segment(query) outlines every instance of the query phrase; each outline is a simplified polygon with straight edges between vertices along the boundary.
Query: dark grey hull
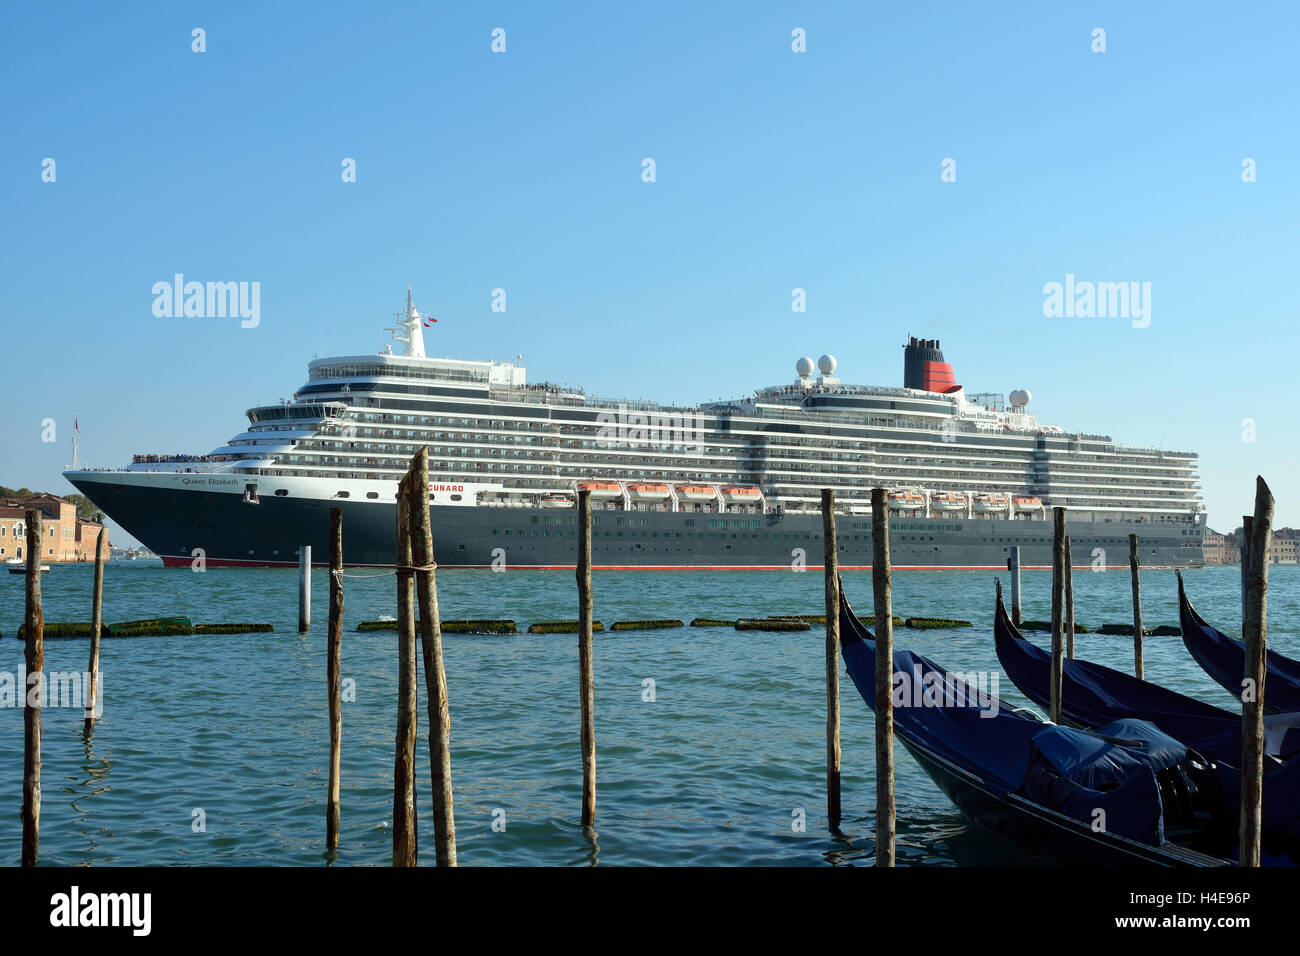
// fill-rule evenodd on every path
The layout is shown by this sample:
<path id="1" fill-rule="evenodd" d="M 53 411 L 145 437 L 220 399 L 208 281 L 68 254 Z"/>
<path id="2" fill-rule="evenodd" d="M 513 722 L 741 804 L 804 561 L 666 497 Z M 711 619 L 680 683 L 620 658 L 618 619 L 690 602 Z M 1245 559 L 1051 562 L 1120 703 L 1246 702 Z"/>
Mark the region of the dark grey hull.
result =
<path id="1" fill-rule="evenodd" d="M 299 545 L 311 545 L 315 563 L 326 563 L 330 507 L 343 508 L 345 563 L 352 566 L 394 564 L 395 508 L 392 502 L 320 500 L 263 496 L 259 504 L 244 503 L 238 495 L 139 487 L 99 480 L 73 483 L 128 532 L 172 566 L 189 566 L 201 553 L 208 566 L 296 564 Z M 593 517 L 593 562 L 597 567 L 655 569 L 764 569 L 821 568 L 823 555 L 821 515 L 675 513 L 597 509 Z M 572 568 L 577 561 L 576 510 L 434 506 L 430 509 L 439 566 L 530 568 Z M 1023 567 L 1050 567 L 1052 527 L 1049 521 L 968 519 L 963 517 L 919 518 L 898 516 L 891 520 L 891 559 L 899 569 L 1005 568 L 1011 546 L 1019 545 Z M 1190 567 L 1204 564 L 1199 526 L 1070 521 L 1069 525 L 1075 566 L 1127 566 L 1128 533 L 1140 534 L 1143 567 Z M 869 517 L 841 516 L 837 523 L 841 567 L 869 567 L 872 547 Z"/>

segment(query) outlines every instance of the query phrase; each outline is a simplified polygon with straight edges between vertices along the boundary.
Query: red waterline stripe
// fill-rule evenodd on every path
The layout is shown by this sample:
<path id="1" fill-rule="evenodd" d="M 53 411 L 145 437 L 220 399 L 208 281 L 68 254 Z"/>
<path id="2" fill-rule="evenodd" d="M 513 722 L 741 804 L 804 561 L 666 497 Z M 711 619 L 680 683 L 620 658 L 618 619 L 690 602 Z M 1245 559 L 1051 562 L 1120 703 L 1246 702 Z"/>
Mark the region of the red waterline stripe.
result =
<path id="1" fill-rule="evenodd" d="M 697 571 L 742 571 L 746 570 L 791 571 L 792 565 L 607 565 L 593 564 L 592 570 Z M 916 570 L 937 571 L 952 570 L 975 571 L 1007 571 L 1005 565 L 893 565 L 890 570 L 909 571 Z M 234 559 L 207 559 L 206 564 L 215 567 L 298 567 L 298 561 L 281 561 Z M 550 565 L 506 564 L 508 570 L 575 570 L 576 565 Z M 188 557 L 160 555 L 166 567 L 189 567 L 194 560 Z M 443 570 L 466 569 L 492 569 L 494 565 L 474 565 L 457 564 L 437 566 Z M 344 562 L 346 568 L 393 568 L 385 564 L 358 564 Z M 841 571 L 858 571 L 871 570 L 872 565 L 839 565 Z M 1147 565 L 1144 570 L 1166 570 L 1200 566 L 1161 566 Z M 1022 565 L 1021 570 L 1052 570 L 1050 565 L 1036 566 Z M 810 564 L 805 566 L 805 571 L 824 571 L 824 566 Z M 314 562 L 312 567 L 327 568 L 329 562 Z M 1071 570 L 1091 570 L 1091 565 L 1074 566 Z M 1114 570 L 1126 570 L 1127 566 L 1116 565 Z"/>

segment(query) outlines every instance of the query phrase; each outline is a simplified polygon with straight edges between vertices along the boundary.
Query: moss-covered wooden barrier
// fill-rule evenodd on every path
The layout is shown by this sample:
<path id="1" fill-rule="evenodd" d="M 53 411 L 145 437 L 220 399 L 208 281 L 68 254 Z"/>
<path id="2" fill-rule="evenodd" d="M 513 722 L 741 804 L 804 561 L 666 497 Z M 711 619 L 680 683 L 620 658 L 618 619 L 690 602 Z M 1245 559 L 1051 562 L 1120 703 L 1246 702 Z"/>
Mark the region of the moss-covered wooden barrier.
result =
<path id="1" fill-rule="evenodd" d="M 761 631 L 784 632 L 807 631 L 811 630 L 811 624 L 807 621 L 794 618 L 743 618 L 736 621 L 735 630 L 747 631 L 754 630 Z"/>
<path id="2" fill-rule="evenodd" d="M 500 619 L 449 619 L 440 622 L 440 631 L 445 634 L 467 634 L 490 635 L 518 634 L 516 621 Z M 397 631 L 397 620 L 360 621 L 356 628 L 359 632 L 382 631 Z M 420 625 L 418 620 L 415 625 L 417 634 L 419 634 Z"/>
<path id="3" fill-rule="evenodd" d="M 1121 624 L 1103 624 L 1097 633 L 1113 636 L 1133 636 L 1133 623 Z M 1178 636 L 1182 633 L 1177 626 L 1167 625 L 1152 627 L 1143 627 L 1143 636 Z"/>
<path id="4" fill-rule="evenodd" d="M 440 621 L 441 632 L 445 634 L 506 635 L 518 634 L 516 622 L 512 620 L 498 619 L 455 619 Z"/>
<path id="5" fill-rule="evenodd" d="M 579 622 L 576 620 L 563 620 L 561 621 L 551 621 L 537 622 L 530 625 L 526 631 L 530 634 L 578 634 Z M 604 631 L 603 623 L 593 620 L 593 632 L 600 632 Z"/>
<path id="6" fill-rule="evenodd" d="M 110 637 L 171 636 L 182 635 L 191 635 L 193 631 L 193 623 L 188 618 L 171 618 L 118 623 L 107 625 L 107 632 Z"/>
<path id="7" fill-rule="evenodd" d="M 870 625 L 874 625 L 876 620 L 875 614 L 860 618 L 863 624 Z M 895 627 L 900 627 L 904 625 L 904 618 L 899 616 L 894 616 L 890 619 Z"/>
<path id="8" fill-rule="evenodd" d="M 45 622 L 42 635 L 47 638 L 89 638 L 91 634 L 91 622 Z M 25 625 L 20 625 L 17 635 L 19 639 L 25 639 Z M 109 631 L 105 626 L 101 625 L 101 637 L 109 635 Z"/>
<path id="9" fill-rule="evenodd" d="M 660 629 L 679 628 L 685 626 L 681 620 L 669 619 L 653 619 L 651 620 L 638 620 L 616 622 L 611 626 L 610 631 L 626 631 Z"/>
<path id="10" fill-rule="evenodd" d="M 973 627 L 972 622 L 963 620 L 955 619 L 920 617 L 909 617 L 904 620 L 903 626 L 912 629 L 928 630 L 933 629 L 952 629 L 968 627 Z"/>
<path id="11" fill-rule="evenodd" d="M 275 631 L 273 625 L 265 623 L 215 623 L 194 625 L 193 634 L 232 634 L 255 633 L 267 633 Z"/>
<path id="12" fill-rule="evenodd" d="M 1048 621 L 1022 621 L 1019 627 L 1019 631 L 1037 631 L 1050 632 L 1052 624 Z M 1095 633 L 1094 630 L 1076 621 L 1075 628 L 1075 634 L 1086 634 Z M 1129 625 L 1130 631 L 1131 634 L 1131 625 Z"/>
<path id="13" fill-rule="evenodd" d="M 690 626 L 695 627 L 734 627 L 737 621 L 733 619 L 719 619 L 703 617 L 697 617 L 690 622 Z"/>

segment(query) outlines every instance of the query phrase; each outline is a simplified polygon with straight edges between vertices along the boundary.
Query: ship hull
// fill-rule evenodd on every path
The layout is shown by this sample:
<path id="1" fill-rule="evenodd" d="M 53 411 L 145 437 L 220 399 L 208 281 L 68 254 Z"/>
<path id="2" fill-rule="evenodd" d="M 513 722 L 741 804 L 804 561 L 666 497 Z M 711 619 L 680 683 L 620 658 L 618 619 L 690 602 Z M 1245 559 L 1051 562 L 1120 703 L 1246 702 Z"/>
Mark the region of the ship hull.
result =
<path id="1" fill-rule="evenodd" d="M 69 473 L 68 479 L 110 517 L 171 566 L 272 566 L 296 564 L 299 545 L 311 545 L 315 564 L 327 564 L 330 508 L 343 509 L 344 563 L 349 566 L 393 566 L 395 548 L 395 502 L 264 495 L 253 505 L 231 490 L 180 487 L 176 480 L 153 482 L 107 473 Z M 819 569 L 823 565 L 820 514 L 751 514 L 622 510 L 597 507 L 593 515 L 593 566 L 612 569 Z M 436 562 L 443 567 L 546 569 L 573 568 L 577 558 L 577 509 L 513 508 L 430 504 Z M 1052 525 L 1047 521 L 898 515 L 891 519 L 891 562 L 895 569 L 1005 569 L 1011 547 L 1020 546 L 1022 568 L 1051 567 Z M 1127 567 L 1128 533 L 1139 533 L 1143 567 L 1191 567 L 1203 564 L 1200 527 L 1134 522 L 1069 521 L 1073 555 L 1086 559 L 1077 568 Z M 870 567 L 872 546 L 869 516 L 838 517 L 839 565 L 846 569 Z"/>

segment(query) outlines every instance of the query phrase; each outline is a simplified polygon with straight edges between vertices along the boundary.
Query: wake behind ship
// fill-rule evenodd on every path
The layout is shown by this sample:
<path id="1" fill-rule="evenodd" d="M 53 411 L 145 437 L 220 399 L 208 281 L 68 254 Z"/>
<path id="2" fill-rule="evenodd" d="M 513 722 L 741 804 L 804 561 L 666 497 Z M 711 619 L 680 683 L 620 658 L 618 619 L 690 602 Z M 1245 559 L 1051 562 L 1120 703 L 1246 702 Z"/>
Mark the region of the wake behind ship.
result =
<path id="1" fill-rule="evenodd" d="M 408 292 L 406 306 L 392 332 L 403 351 L 313 360 L 305 383 L 288 402 L 247 409 L 248 427 L 208 455 L 137 455 L 127 468 L 65 471 L 68 481 L 170 566 L 189 566 L 199 555 L 211 566 L 292 565 L 303 543 L 326 555 L 329 509 L 342 507 L 347 565 L 393 566 L 396 483 L 419 447 L 429 447 L 431 517 L 439 566 L 571 569 L 577 556 L 576 493 L 589 489 L 593 503 L 593 564 L 602 568 L 677 569 L 781 569 L 822 564 L 820 489 L 835 489 L 841 567 L 871 566 L 871 488 L 889 487 L 891 548 L 896 568 L 1003 568 L 1014 544 L 1027 567 L 1051 565 L 1051 506 L 1067 506 L 1074 553 L 1089 565 L 1127 563 L 1127 534 L 1139 533 L 1143 566 L 1200 566 L 1205 516 L 1194 453 L 1119 446 L 1106 436 L 1064 432 L 1030 416 L 1028 391 L 967 395 L 935 341 L 910 338 L 904 349 L 903 388 L 844 385 L 832 355 L 797 360 L 795 381 L 758 389 L 749 397 L 688 407 L 595 398 L 574 387 L 528 382 L 521 365 L 426 357 L 421 317 Z"/>

